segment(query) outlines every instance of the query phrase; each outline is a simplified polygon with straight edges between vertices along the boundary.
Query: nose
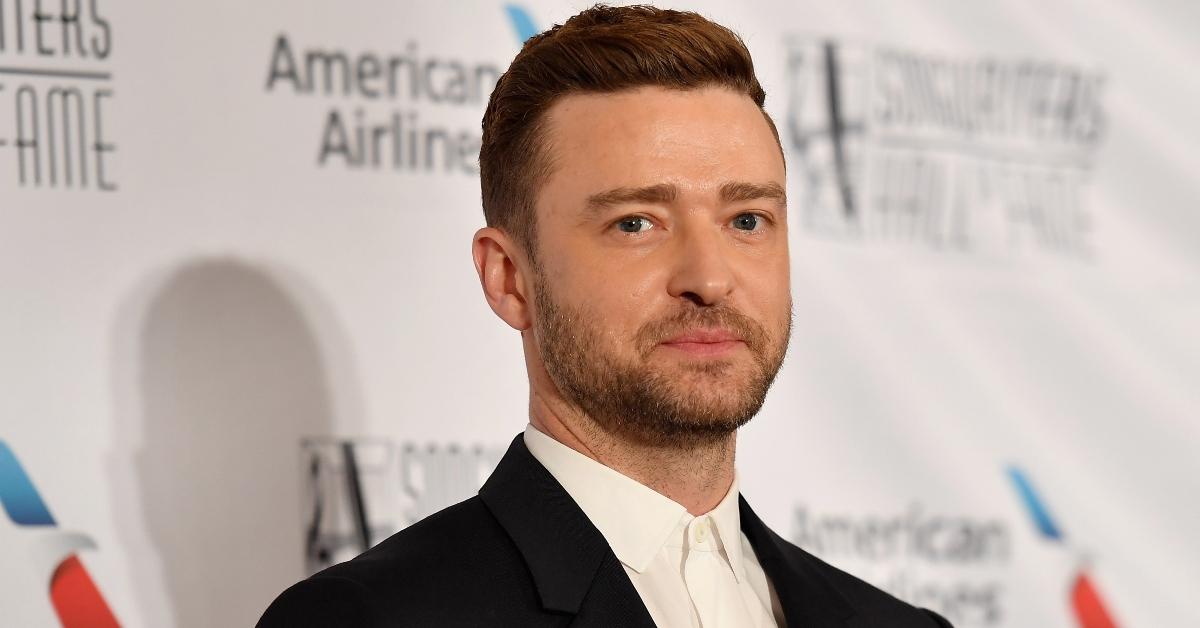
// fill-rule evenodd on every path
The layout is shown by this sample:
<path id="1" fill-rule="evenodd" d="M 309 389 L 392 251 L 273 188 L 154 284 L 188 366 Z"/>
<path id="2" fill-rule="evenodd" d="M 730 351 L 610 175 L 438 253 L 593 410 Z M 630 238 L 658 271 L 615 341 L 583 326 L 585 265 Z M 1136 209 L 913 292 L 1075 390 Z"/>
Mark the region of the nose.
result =
<path id="1" fill-rule="evenodd" d="M 685 230 L 671 251 L 675 258 L 673 262 L 673 273 L 666 288 L 671 296 L 692 301 L 695 305 L 708 306 L 716 305 L 729 297 L 735 287 L 735 278 L 727 256 L 733 253 L 720 238 L 720 234 L 710 229 L 699 229 Z"/>

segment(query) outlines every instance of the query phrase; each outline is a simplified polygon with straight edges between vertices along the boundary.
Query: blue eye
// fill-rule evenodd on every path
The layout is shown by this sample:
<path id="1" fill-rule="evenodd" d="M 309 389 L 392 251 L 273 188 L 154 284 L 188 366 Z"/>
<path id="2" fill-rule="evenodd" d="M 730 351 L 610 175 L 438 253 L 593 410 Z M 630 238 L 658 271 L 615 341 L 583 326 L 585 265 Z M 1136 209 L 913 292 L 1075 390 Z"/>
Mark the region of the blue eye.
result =
<path id="1" fill-rule="evenodd" d="M 761 220 L 761 217 L 755 214 L 747 213 L 743 213 L 734 218 L 731 222 L 731 224 L 735 229 L 747 231 L 752 231 L 758 228 Z"/>
<path id="2" fill-rule="evenodd" d="M 654 225 L 644 217 L 636 216 L 631 216 L 619 220 L 616 224 L 617 228 L 623 232 L 628 233 L 637 233 L 648 230 Z"/>

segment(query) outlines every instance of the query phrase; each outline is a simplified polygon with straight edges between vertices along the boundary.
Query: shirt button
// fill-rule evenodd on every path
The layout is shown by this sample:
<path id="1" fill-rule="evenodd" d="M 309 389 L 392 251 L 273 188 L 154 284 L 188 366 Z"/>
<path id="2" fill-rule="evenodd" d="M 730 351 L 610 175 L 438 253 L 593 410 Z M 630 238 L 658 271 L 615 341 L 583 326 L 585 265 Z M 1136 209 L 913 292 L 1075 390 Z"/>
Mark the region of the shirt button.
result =
<path id="1" fill-rule="evenodd" d="M 703 543 L 707 540 L 708 534 L 708 523 L 706 519 L 697 522 L 694 535 L 695 539 L 698 543 Z"/>

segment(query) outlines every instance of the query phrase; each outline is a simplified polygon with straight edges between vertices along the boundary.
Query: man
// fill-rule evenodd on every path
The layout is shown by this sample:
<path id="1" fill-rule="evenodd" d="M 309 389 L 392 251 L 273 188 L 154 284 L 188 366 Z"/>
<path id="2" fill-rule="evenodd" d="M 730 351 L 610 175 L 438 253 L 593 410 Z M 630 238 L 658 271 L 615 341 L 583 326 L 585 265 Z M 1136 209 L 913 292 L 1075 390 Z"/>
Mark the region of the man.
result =
<path id="1" fill-rule="evenodd" d="M 530 387 L 529 422 L 477 496 L 409 527 L 349 563 L 334 566 L 286 590 L 265 613 L 260 626 L 495 626 L 944 627 L 948 624 L 826 564 L 768 530 L 738 493 L 734 464 L 736 430 L 757 413 L 786 353 L 791 317 L 784 160 L 776 129 L 763 109 L 764 95 L 743 42 L 732 32 L 695 14 L 650 8 L 597 6 L 528 41 L 494 89 L 485 115 L 480 163 L 486 226 L 475 234 L 472 252 L 485 297 L 497 316 L 521 333 Z"/>

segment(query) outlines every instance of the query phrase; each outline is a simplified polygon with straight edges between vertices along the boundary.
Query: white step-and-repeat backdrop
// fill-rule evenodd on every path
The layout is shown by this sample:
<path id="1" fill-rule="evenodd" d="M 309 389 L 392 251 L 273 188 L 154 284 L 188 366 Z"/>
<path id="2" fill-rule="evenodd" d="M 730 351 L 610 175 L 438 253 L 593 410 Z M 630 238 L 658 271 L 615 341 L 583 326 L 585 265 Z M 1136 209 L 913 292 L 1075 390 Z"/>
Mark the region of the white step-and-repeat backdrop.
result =
<path id="1" fill-rule="evenodd" d="M 0 625 L 246 626 L 287 584 L 473 492 L 526 419 L 526 389 L 518 336 L 490 314 L 468 258 L 470 235 L 482 223 L 476 162 L 480 117 L 493 84 L 526 37 L 584 6 L 546 1 L 159 2 L 0 0 Z M 966 627 L 1196 627 L 1200 563 L 1200 130 L 1200 9 L 1191 3 L 1062 0 L 995 2 L 708 1 L 688 5 L 740 31 L 753 51 L 788 153 L 796 327 L 790 355 L 763 412 L 742 432 L 739 462 L 745 496 L 774 528 L 820 556 Z"/>

